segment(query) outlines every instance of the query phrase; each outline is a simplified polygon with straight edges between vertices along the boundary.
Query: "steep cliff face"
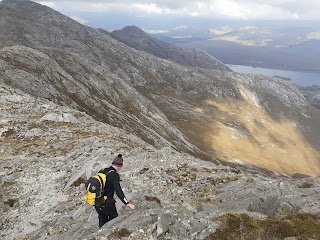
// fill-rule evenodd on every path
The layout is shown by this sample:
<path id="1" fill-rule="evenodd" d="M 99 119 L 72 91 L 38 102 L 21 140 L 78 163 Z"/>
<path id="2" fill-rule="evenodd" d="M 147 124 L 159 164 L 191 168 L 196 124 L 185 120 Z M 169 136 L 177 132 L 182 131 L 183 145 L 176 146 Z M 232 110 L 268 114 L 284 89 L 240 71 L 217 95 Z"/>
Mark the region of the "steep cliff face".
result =
<path id="1" fill-rule="evenodd" d="M 63 105 L 69 105 L 87 113 L 100 120 L 130 131 L 156 146 L 170 145 L 179 150 L 187 151 L 202 157 L 243 164 L 248 163 L 280 173 L 291 175 L 301 173 L 316 176 L 320 176 L 319 157 L 319 138 L 315 136 L 319 129 L 319 123 L 314 120 L 317 113 L 309 112 L 304 97 L 289 83 L 276 78 L 239 74 L 227 71 L 212 70 L 180 65 L 131 48 L 109 36 L 96 30 L 86 27 L 46 7 L 27 1 L 2 1 L 0 5 L 0 31 L 6 33 L 0 35 L 0 46 L 4 48 L 0 52 L 0 81 L 20 89 L 35 96 L 47 98 Z M 7 29 L 21 29 L 16 31 Z"/>
<path id="2" fill-rule="evenodd" d="M 129 26 L 120 30 L 116 30 L 111 33 L 111 36 L 129 46 L 138 50 L 144 51 L 160 58 L 171 60 L 179 64 L 184 65 L 203 68 L 219 70 L 231 71 L 226 65 L 221 62 L 205 52 L 199 49 L 191 49 L 179 47 L 171 44 L 166 43 L 149 36 L 141 29 L 135 26 Z"/>

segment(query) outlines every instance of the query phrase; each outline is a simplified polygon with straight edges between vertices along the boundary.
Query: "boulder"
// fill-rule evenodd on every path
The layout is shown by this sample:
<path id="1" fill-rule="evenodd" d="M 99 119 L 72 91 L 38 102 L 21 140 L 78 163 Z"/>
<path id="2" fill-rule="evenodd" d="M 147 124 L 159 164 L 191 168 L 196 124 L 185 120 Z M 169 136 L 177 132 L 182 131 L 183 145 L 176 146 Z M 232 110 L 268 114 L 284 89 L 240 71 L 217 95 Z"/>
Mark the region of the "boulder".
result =
<path id="1" fill-rule="evenodd" d="M 60 122 L 77 123 L 78 123 L 78 121 L 72 114 L 68 113 L 48 113 L 40 119 L 40 122 L 47 121 Z"/>

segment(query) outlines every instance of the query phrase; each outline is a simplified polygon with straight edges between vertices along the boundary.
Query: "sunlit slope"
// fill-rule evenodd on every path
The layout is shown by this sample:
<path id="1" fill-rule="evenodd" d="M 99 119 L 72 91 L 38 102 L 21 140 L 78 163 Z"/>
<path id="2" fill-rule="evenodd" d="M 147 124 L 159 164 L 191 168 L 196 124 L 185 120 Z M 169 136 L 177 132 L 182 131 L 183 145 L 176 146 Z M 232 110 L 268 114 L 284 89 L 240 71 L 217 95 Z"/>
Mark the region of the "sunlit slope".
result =
<path id="1" fill-rule="evenodd" d="M 278 121 L 271 118 L 263 109 L 245 101 L 236 104 L 230 103 L 219 103 L 212 101 L 206 101 L 206 105 L 216 107 L 221 114 L 218 120 L 207 133 L 206 138 L 207 143 L 215 152 L 216 156 L 224 160 L 247 163 L 263 168 L 288 175 L 299 173 L 307 174 L 311 176 L 320 176 L 319 152 L 312 148 L 298 128 L 296 123 L 287 119 Z"/>

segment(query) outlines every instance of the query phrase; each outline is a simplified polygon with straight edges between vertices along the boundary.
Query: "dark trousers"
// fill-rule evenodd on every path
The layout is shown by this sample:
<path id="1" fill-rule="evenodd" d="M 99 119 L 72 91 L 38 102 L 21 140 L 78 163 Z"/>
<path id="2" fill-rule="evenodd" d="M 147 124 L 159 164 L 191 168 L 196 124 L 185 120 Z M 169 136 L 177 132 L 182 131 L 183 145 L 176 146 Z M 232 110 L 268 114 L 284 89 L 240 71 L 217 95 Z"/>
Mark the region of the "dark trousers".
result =
<path id="1" fill-rule="evenodd" d="M 117 217 L 118 215 L 115 204 L 115 201 L 113 201 L 111 202 L 105 203 L 99 207 L 95 207 L 96 210 L 98 214 L 99 222 L 99 228 L 101 228 L 104 224 L 113 219 Z"/>

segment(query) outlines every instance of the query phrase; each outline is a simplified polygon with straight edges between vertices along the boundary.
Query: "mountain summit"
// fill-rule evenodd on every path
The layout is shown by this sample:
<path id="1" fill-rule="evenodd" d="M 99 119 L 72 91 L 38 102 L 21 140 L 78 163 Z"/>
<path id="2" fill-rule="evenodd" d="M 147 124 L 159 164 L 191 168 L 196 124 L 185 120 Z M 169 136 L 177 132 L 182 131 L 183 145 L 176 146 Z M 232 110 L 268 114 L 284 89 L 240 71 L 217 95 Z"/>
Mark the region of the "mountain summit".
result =
<path id="1" fill-rule="evenodd" d="M 219 70 L 231 71 L 227 66 L 221 62 L 205 52 L 199 49 L 191 49 L 180 47 L 170 44 L 161 41 L 151 37 L 147 34 L 141 29 L 135 26 L 128 26 L 120 30 L 116 30 L 111 32 L 111 36 L 129 46 L 134 48 L 138 50 L 144 51 L 160 58 L 171 60 L 179 64 L 203 68 Z"/>

